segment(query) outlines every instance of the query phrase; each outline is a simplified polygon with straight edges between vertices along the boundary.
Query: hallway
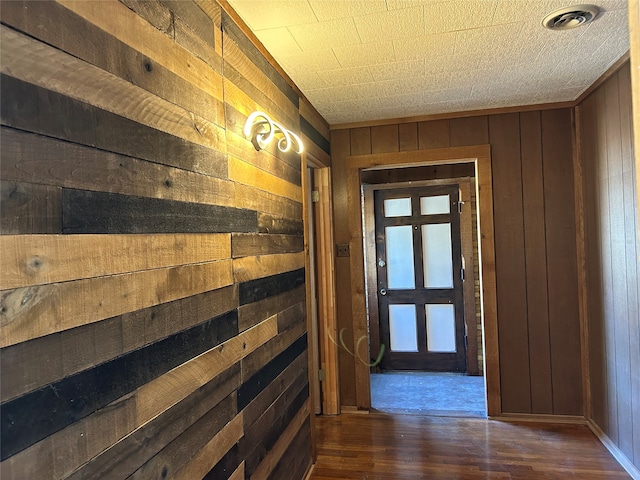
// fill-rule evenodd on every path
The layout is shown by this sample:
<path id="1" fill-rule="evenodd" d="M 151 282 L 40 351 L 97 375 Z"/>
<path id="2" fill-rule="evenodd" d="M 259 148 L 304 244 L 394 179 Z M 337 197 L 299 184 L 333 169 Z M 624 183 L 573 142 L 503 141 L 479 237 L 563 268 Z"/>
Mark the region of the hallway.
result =
<path id="1" fill-rule="evenodd" d="M 373 414 L 344 414 L 340 416 L 317 417 L 316 425 L 318 457 L 316 466 L 310 480 L 387 480 L 446 479 L 470 480 L 503 478 L 525 480 L 578 478 L 582 480 L 627 479 L 628 475 L 585 425 L 566 425 L 511 423 L 480 419 Z"/>

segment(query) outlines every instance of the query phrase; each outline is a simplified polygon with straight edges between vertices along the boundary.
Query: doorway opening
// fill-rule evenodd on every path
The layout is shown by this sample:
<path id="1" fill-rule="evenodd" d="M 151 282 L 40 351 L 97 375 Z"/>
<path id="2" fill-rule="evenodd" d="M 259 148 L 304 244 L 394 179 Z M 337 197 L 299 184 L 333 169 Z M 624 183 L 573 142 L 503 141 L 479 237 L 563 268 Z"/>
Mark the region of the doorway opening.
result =
<path id="1" fill-rule="evenodd" d="M 477 204 L 477 232 L 478 270 L 481 339 L 476 346 L 481 348 L 482 356 L 478 364 L 482 366 L 487 417 L 499 416 L 501 412 L 496 306 L 495 277 L 495 256 L 493 218 L 493 198 L 491 176 L 490 145 L 473 146 L 351 156 L 346 158 L 349 219 L 349 229 L 351 233 L 350 252 L 353 333 L 356 338 L 372 340 L 368 342 L 358 342 L 356 349 L 360 358 L 370 358 L 376 362 L 375 351 L 376 340 L 370 337 L 380 336 L 380 329 L 370 326 L 371 309 L 378 308 L 377 277 L 372 281 L 364 275 L 375 270 L 376 257 L 369 255 L 365 258 L 365 245 L 362 239 L 375 237 L 375 233 L 365 232 L 364 227 L 366 186 L 375 183 L 365 178 L 368 174 L 382 176 L 384 180 L 375 182 L 391 188 L 394 183 L 415 185 L 420 181 L 448 180 L 466 176 L 474 178 Z M 355 364 L 356 399 L 357 409 L 371 410 L 371 365 L 363 361 Z M 432 169 L 443 175 L 433 177 L 416 176 L 413 168 Z M 468 168 L 472 174 L 459 174 L 461 168 Z M 476 337 L 471 334 L 468 339 Z M 375 285 L 373 289 L 367 285 Z"/>
<path id="2" fill-rule="evenodd" d="M 372 363 L 370 382 L 372 410 L 384 412 L 486 417 L 486 408 L 483 372 L 484 368 L 480 296 L 476 185 L 474 163 L 468 163 L 362 171 L 361 178 L 367 312 Z"/>

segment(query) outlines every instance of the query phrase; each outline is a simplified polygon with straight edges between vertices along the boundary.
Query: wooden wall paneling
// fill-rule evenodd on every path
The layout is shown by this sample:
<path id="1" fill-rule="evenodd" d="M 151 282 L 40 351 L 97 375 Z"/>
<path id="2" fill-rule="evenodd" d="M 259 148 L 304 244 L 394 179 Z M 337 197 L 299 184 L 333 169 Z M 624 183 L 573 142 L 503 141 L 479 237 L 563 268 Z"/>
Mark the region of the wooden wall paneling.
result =
<path id="1" fill-rule="evenodd" d="M 270 173 L 260 169 L 233 156 L 229 156 L 229 179 L 239 183 L 253 187 L 257 189 L 261 189 L 273 194 L 285 197 L 296 202 L 302 202 L 301 190 L 299 186 L 282 179 Z"/>
<path id="2" fill-rule="evenodd" d="M 161 476 L 171 478 L 175 472 L 185 467 L 190 458 L 184 452 L 201 450 L 208 442 L 213 434 L 217 433 L 236 416 L 235 393 L 232 393 L 194 423 L 169 443 L 159 452 L 132 474 L 129 478 L 137 480 Z"/>
<path id="3" fill-rule="evenodd" d="M 302 478 L 311 464 L 311 460 L 305 440 L 310 436 L 310 423 L 307 419 L 290 443 L 289 446 L 273 469 L 268 478 L 273 479 L 284 478 L 291 474 L 295 478 Z"/>
<path id="4" fill-rule="evenodd" d="M 399 124 L 398 127 L 399 147 L 399 151 L 418 150 L 418 128 L 417 123 L 408 123 L 406 124 Z"/>
<path id="5" fill-rule="evenodd" d="M 388 125 L 384 126 L 371 127 L 371 153 L 382 153 L 399 151 L 399 132 L 398 125 Z"/>
<path id="6" fill-rule="evenodd" d="M 20 182 L 35 182 L 55 187 L 65 187 L 83 190 L 97 190 L 123 194 L 227 206 L 235 205 L 235 185 L 216 176 L 227 177 L 227 161 L 221 162 L 212 150 L 200 147 L 202 155 L 191 152 L 193 160 L 207 162 L 212 165 L 202 168 L 196 164 L 182 163 L 179 168 L 133 158 L 68 142 L 9 128 L 1 127 L 2 142 L 0 149 L 3 160 L 3 178 Z M 56 207 L 56 201 L 50 201 L 51 208 Z M 206 175 L 195 172 L 206 170 Z M 207 150 L 213 154 L 208 156 Z"/>
<path id="7" fill-rule="evenodd" d="M 589 353 L 589 379 L 591 391 L 590 417 L 599 425 L 604 425 L 606 407 L 604 403 L 606 361 L 604 357 L 604 341 L 602 299 L 602 278 L 600 240 L 598 229 L 597 160 L 597 107 L 595 97 L 590 95 L 579 107 L 580 121 L 581 160 L 584 170 L 586 263 L 587 275 L 587 306 L 588 320 L 587 324 L 589 339 L 588 349 Z"/>
<path id="8" fill-rule="evenodd" d="M 9 400 L 132 351 L 230 311 L 238 307 L 237 289 L 234 285 L 128 313 L 61 332 L 14 345 L 2 350 L 0 368 L 16 373 L 13 375 L 3 375 L 0 379 L 1 402 Z"/>
<path id="9" fill-rule="evenodd" d="M 239 307 L 238 311 L 239 321 L 239 329 L 242 331 L 269 317 L 285 310 L 295 304 L 304 300 L 304 289 L 301 284 L 291 289 L 286 289 L 280 293 L 276 293 L 260 300 L 245 304 Z"/>
<path id="10" fill-rule="evenodd" d="M 330 140 L 331 133 L 330 128 L 327 122 L 309 101 L 302 96 L 299 101 L 299 106 L 300 116 L 306 120 L 322 137 L 328 141 Z"/>
<path id="11" fill-rule="evenodd" d="M 621 131 L 620 92 L 618 82 L 620 71 L 603 85 L 604 90 L 606 109 L 604 113 L 606 122 L 607 154 L 606 158 L 608 187 L 611 265 L 613 304 L 612 319 L 614 323 L 612 332 L 615 349 L 611 357 L 616 373 L 616 386 L 618 421 L 618 433 L 617 444 L 626 456 L 633 456 L 633 423 L 619 420 L 633 417 L 631 409 L 631 395 L 629 326 L 631 322 L 628 293 L 627 265 L 635 256 L 636 251 L 632 252 L 631 258 L 627 257 L 626 243 L 627 229 L 625 223 L 625 210 L 633 209 L 634 199 L 629 200 L 625 199 L 625 186 Z M 630 100 L 627 94 L 626 101 Z"/>
<path id="12" fill-rule="evenodd" d="M 615 331 L 613 297 L 612 254 L 611 244 L 609 190 L 607 160 L 607 120 L 605 91 L 601 87 L 595 94 L 597 109 L 597 164 L 596 175 L 597 181 L 596 192 L 599 210 L 598 219 L 598 232 L 600 236 L 602 279 L 602 295 L 604 346 L 604 359 L 606 367 L 605 382 L 606 408 L 606 420 L 603 425 L 603 429 L 612 441 L 617 442 L 618 436 L 617 386 L 615 364 Z"/>
<path id="13" fill-rule="evenodd" d="M 266 234 L 255 234 L 233 233 L 231 239 L 232 252 L 231 255 L 234 258 L 255 255 L 281 254 L 288 253 L 296 253 L 303 250 L 303 238 L 298 235 Z"/>
<path id="14" fill-rule="evenodd" d="M 520 113 L 521 133 L 522 181 L 525 260 L 527 279 L 526 289 L 529 345 L 531 388 L 531 405 L 532 413 L 541 414 L 553 414 L 553 401 L 549 328 L 549 313 L 546 232 L 545 213 L 545 198 L 543 173 L 541 111 Z M 551 209 L 560 207 L 550 205 Z"/>
<path id="15" fill-rule="evenodd" d="M 224 260 L 215 262 L 139 272 L 108 277 L 102 277 L 3 291 L 0 300 L 2 307 L 0 330 L 2 334 L 1 346 L 4 347 L 45 335 L 105 319 L 113 316 L 200 293 L 233 284 L 231 260 Z M 77 298 L 83 298 L 84 302 L 78 305 Z M 149 289 L 148 285 L 157 285 L 156 289 Z"/>
<path id="16" fill-rule="evenodd" d="M 205 353 L 190 360 L 137 389 L 133 394 L 118 400 L 109 406 L 54 434 L 0 463 L 0 473 L 3 478 L 33 478 L 52 479 L 68 476 L 80 465 L 97 455 L 138 427 L 143 425 L 183 399 L 229 368 L 275 335 L 277 326 L 275 320 L 266 321 Z M 86 449 L 78 447 L 78 438 L 82 443 L 86 442 Z M 69 452 L 77 453 L 73 458 Z"/>
<path id="17" fill-rule="evenodd" d="M 581 415 L 583 411 L 579 306 L 578 301 L 578 288 L 573 166 L 573 154 L 570 140 L 572 126 L 570 109 L 548 110 L 541 113 L 542 132 L 547 260 L 550 341 L 553 397 L 553 413 L 561 415 Z"/>
<path id="18" fill-rule="evenodd" d="M 308 121 L 300 114 L 299 120 L 301 133 L 310 141 L 306 143 L 310 146 L 314 144 L 316 151 L 320 150 L 326 155 L 330 155 L 330 144 L 329 140 Z"/>
<path id="19" fill-rule="evenodd" d="M 418 122 L 418 147 L 420 150 L 451 147 L 450 136 L 450 120 L 434 120 L 436 121 L 422 122 Z"/>
<path id="20" fill-rule="evenodd" d="M 235 365 L 212 380 L 177 404 L 171 407 L 150 422 L 125 437 L 84 464 L 69 476 L 69 480 L 90 479 L 98 479 L 108 475 L 123 478 L 127 478 L 145 464 L 166 446 L 205 414 L 226 398 L 228 404 L 234 399 L 230 396 L 240 384 L 239 365 Z M 216 444 L 220 441 L 215 435 Z M 238 420 L 233 420 L 234 425 Z"/>
<path id="21" fill-rule="evenodd" d="M 526 281 L 522 194 L 522 177 L 520 155 L 520 127 L 518 114 L 503 114 L 489 117 L 489 128 L 491 145 L 494 197 L 496 268 L 499 338 L 501 357 L 509 360 L 500 362 L 500 375 L 502 386 L 502 411 L 512 413 L 531 413 L 531 397 L 527 315 L 526 308 Z"/>
<path id="22" fill-rule="evenodd" d="M 248 210 L 224 206 L 202 204 L 160 199 L 72 189 L 63 189 L 63 232 L 68 234 L 77 233 L 89 233 L 93 234 L 108 233 L 112 234 L 190 232 L 195 233 L 217 233 L 233 231 L 244 232 L 257 232 L 257 212 Z"/>
<path id="23" fill-rule="evenodd" d="M 132 235 L 67 235 L 63 236 L 43 235 L 6 235 L 0 237 L 0 249 L 3 253 L 3 271 L 0 281 L 0 290 L 104 276 L 226 259 L 231 256 L 231 234 L 198 235 L 176 234 L 161 234 L 148 236 Z M 145 254 L 150 251 L 154 251 L 153 257 Z"/>
<path id="24" fill-rule="evenodd" d="M 298 220 L 293 220 L 289 218 L 284 218 L 279 216 L 275 216 L 264 213 L 258 213 L 258 232 L 263 233 L 295 235 L 293 234 L 302 235 L 304 231 L 304 226 L 302 221 Z M 289 201 L 289 207 L 296 207 L 299 205 Z M 288 213 L 289 216 L 295 216 L 289 213 Z"/>
<path id="25" fill-rule="evenodd" d="M 640 201 L 634 180 L 635 167 L 634 162 L 634 152 L 632 114 L 631 108 L 632 102 L 629 97 L 632 93 L 631 73 L 629 68 L 623 67 L 618 74 L 620 105 L 620 120 L 622 149 L 625 229 L 626 256 L 628 260 L 626 264 L 627 294 L 629 343 L 629 365 L 631 384 L 631 412 L 640 412 L 640 332 L 640 268 L 640 264 L 632 261 L 632 257 L 640 258 L 640 251 L 638 245 L 638 214 Z M 640 415 L 634 414 L 632 419 L 633 439 L 633 455 L 628 455 L 634 462 L 636 466 L 640 465 L 640 419 Z"/>
<path id="26" fill-rule="evenodd" d="M 237 258 L 233 260 L 234 278 L 236 282 L 247 282 L 251 280 L 258 280 L 275 275 L 288 273 L 298 281 L 299 277 L 299 269 L 304 268 L 304 252 L 292 254 L 278 254 Z M 266 279 L 269 283 L 276 279 Z M 276 284 L 275 288 L 280 288 Z M 243 286 L 241 285 L 241 293 Z"/>
<path id="27" fill-rule="evenodd" d="M 309 137 L 303 132 L 301 135 L 301 139 L 304 146 L 306 156 L 308 163 L 312 158 L 314 161 L 314 168 L 323 168 L 331 165 L 331 156 L 326 151 L 321 148 Z M 309 162 L 308 165 L 312 165 Z"/>
<path id="28" fill-rule="evenodd" d="M 336 244 L 349 243 L 347 190 L 346 179 L 346 157 L 350 155 L 350 130 L 333 130 L 331 134 L 332 164 L 332 177 L 334 212 L 334 231 Z M 351 326 L 352 322 L 351 288 L 349 258 L 344 257 L 336 257 L 335 263 L 336 273 L 336 285 L 341 286 L 336 291 L 336 303 L 339 334 L 344 333 L 343 337 L 352 344 Z M 340 396 L 342 405 L 355 405 L 355 383 L 346 379 L 354 379 L 354 358 L 341 347 L 339 351 L 339 377 L 344 380 L 340 382 Z"/>
<path id="29" fill-rule="evenodd" d="M 350 155 L 362 155 L 371 153 L 371 128 L 359 128 L 357 129 L 353 129 L 349 131 Z"/>
<path id="30" fill-rule="evenodd" d="M 32 9 L 28 2 L 11 2 L 6 4 L 2 12 L 3 21 L 15 28 L 40 39 L 55 47 L 132 83 L 162 98 L 191 111 L 196 111 L 205 118 L 219 125 L 224 125 L 224 114 L 221 89 L 209 93 L 172 72 L 171 68 L 156 62 L 155 58 L 147 56 L 114 37 L 58 3 L 51 2 Z M 161 31 L 174 30 L 171 21 L 171 12 L 159 2 L 144 2 L 136 1 L 136 11 L 143 9 L 151 15 L 155 15 L 158 20 L 152 23 Z M 217 59 L 210 59 L 211 65 L 221 65 L 219 55 Z M 103 55 L 103 51 L 116 51 L 118 55 Z M 66 35 L 64 31 L 74 31 L 76 35 Z M 100 45 L 101 49 L 96 49 L 93 45 Z"/>
<path id="31" fill-rule="evenodd" d="M 302 213 L 302 203 L 277 195 L 247 185 L 235 184 L 235 196 L 237 204 L 269 215 L 259 215 L 261 222 L 259 225 L 261 229 L 276 226 L 284 220 L 288 225 L 293 225 L 292 221 L 297 221 L 300 227 L 302 227 L 301 217 Z M 281 233 L 286 233 L 286 231 L 278 231 Z"/>
<path id="32" fill-rule="evenodd" d="M 62 232 L 62 212 L 61 189 L 56 187 L 4 180 L 0 181 L 0 235 L 25 234 L 53 234 Z M 3 151 L 2 156 L 4 174 L 5 166 L 8 162 Z"/>
<path id="33" fill-rule="evenodd" d="M 480 116 L 456 118 L 450 120 L 450 136 L 451 146 L 483 145 L 489 143 L 488 118 L 486 115 Z"/>
<path id="34" fill-rule="evenodd" d="M 109 151 L 219 177 L 226 174 L 226 156 L 221 152 L 160 131 L 104 110 L 99 109 L 62 95 L 21 81 L 8 76 L 2 75 L 1 87 L 3 99 L 20 99 L 20 101 L 3 101 L 1 105 L 2 124 L 20 129 L 98 148 Z M 64 122 L 59 119 L 60 112 L 64 112 Z M 100 128 L 100 125 L 110 125 L 108 129 Z M 224 162 L 224 166 L 219 166 L 220 162 Z"/>
<path id="35" fill-rule="evenodd" d="M 176 471 L 172 478 L 178 480 L 188 480 L 196 478 L 206 479 L 212 472 L 216 472 L 211 475 L 214 478 L 230 478 L 234 468 L 240 468 L 236 445 L 242 436 L 243 432 L 243 419 L 242 412 L 235 417 L 226 425 L 201 449 L 191 458 L 187 464 L 180 469 Z M 221 472 L 217 472 L 215 468 L 220 468 Z"/>
<path id="36" fill-rule="evenodd" d="M 6 74 L 9 70 L 12 77 L 40 86 L 46 85 L 48 89 L 111 112 L 142 124 L 210 148 L 219 149 L 223 146 L 224 130 L 220 126 L 131 84 L 87 63 L 17 32 L 3 25 L 0 29 L 0 38 L 4 44 L 2 72 Z M 83 78 L 82 82 L 74 81 L 79 77 Z"/>
<path id="37" fill-rule="evenodd" d="M 340 413 L 339 369 L 338 362 L 338 347 L 336 343 L 338 335 L 336 300 L 334 233 L 333 228 L 333 210 L 331 180 L 331 172 L 329 168 L 314 169 L 314 184 L 319 194 L 320 200 L 315 203 L 317 258 L 318 300 L 319 310 L 318 314 L 320 331 L 320 351 L 321 366 L 325 373 L 322 386 L 323 414 L 334 415 Z"/>
<path id="38" fill-rule="evenodd" d="M 109 4 L 90 2 L 77 2 L 73 0 L 60 0 L 63 6 L 111 35 L 120 41 L 160 64 L 215 98 L 223 101 L 222 77 L 212 67 L 202 60 L 192 55 L 166 35 L 154 28 L 148 28 L 147 22 L 127 7 L 116 0 L 109 0 Z M 109 15 L 103 15 L 106 7 L 109 11 Z"/>

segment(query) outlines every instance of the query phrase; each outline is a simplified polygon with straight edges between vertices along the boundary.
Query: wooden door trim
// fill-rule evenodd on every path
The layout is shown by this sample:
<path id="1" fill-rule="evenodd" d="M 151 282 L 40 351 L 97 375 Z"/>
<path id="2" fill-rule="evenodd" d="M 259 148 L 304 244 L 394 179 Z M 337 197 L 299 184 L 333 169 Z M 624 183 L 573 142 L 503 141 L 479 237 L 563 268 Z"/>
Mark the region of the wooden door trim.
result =
<path id="1" fill-rule="evenodd" d="M 346 161 L 348 219 L 350 238 L 350 255 L 351 287 L 353 294 L 353 332 L 356 346 L 360 348 L 356 353 L 356 360 L 363 360 L 355 362 L 356 408 L 363 410 L 369 410 L 371 406 L 369 368 L 369 351 L 362 351 L 367 348 L 368 343 L 359 339 L 368 339 L 364 269 L 363 232 L 361 208 L 361 189 L 360 172 L 364 169 L 383 169 L 474 162 L 477 182 L 476 187 L 478 210 L 480 257 L 481 306 L 485 347 L 485 382 L 487 397 L 487 410 L 489 416 L 501 415 L 501 399 L 499 369 L 495 259 L 492 182 L 490 144 L 466 147 L 458 147 L 367 155 L 347 156 Z"/>

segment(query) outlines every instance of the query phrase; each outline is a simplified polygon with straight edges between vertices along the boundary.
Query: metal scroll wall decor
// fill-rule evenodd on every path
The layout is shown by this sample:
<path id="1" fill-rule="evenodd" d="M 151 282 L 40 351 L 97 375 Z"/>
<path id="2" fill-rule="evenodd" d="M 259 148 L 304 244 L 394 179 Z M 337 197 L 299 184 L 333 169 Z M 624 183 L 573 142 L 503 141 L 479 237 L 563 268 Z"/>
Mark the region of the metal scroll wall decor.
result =
<path id="1" fill-rule="evenodd" d="M 255 111 L 248 117 L 244 127 L 244 135 L 249 138 L 254 146 L 258 151 L 266 148 L 271 141 L 276 140 L 278 149 L 282 152 L 286 152 L 293 149 L 296 153 L 301 154 L 304 148 L 301 140 L 298 135 L 286 129 L 278 123 L 273 121 L 267 114 L 259 111 Z"/>

